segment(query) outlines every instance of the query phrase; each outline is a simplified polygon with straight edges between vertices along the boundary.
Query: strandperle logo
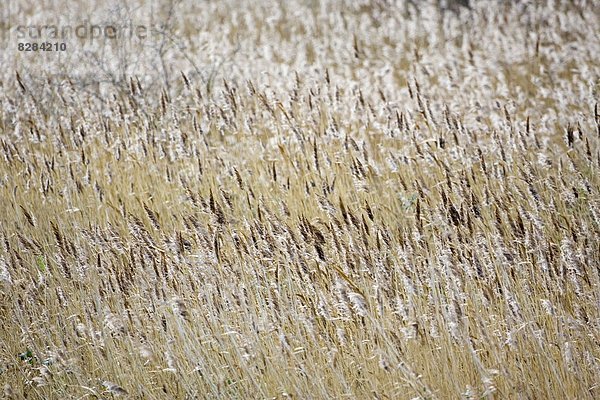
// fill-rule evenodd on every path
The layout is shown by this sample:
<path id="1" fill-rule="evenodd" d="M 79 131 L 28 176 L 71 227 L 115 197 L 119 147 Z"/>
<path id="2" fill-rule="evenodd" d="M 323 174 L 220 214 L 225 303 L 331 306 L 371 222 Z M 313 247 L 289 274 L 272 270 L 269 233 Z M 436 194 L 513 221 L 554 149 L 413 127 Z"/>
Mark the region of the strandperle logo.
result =
<path id="1" fill-rule="evenodd" d="M 92 41 L 102 39 L 112 40 L 121 39 L 131 39 L 144 40 L 155 35 L 158 30 L 157 26 L 154 28 L 129 22 L 124 24 L 93 24 L 86 20 L 81 23 L 74 25 L 69 24 L 65 25 L 55 24 L 23 25 L 18 25 L 13 28 L 15 38 L 25 40 L 37 40 L 58 39 L 65 40 L 74 38 Z"/>
<path id="2" fill-rule="evenodd" d="M 149 13 L 145 13 L 145 9 L 137 11 L 137 17 L 143 14 L 144 18 L 135 18 L 125 15 L 121 15 L 116 7 L 114 14 L 109 13 L 103 22 L 86 19 L 80 20 L 58 22 L 57 18 L 63 15 L 57 10 L 53 10 L 55 17 L 49 12 L 47 21 L 29 21 L 24 17 L 19 15 L 17 5 L 14 0 L 0 0 L 0 39 L 5 45 L 8 40 L 26 41 L 31 42 L 49 40 L 68 40 L 77 39 L 84 42 L 105 41 L 118 41 L 140 42 L 160 36 L 164 29 L 160 23 L 138 23 L 152 21 L 149 17 L 152 13 L 152 6 L 148 8 Z"/>

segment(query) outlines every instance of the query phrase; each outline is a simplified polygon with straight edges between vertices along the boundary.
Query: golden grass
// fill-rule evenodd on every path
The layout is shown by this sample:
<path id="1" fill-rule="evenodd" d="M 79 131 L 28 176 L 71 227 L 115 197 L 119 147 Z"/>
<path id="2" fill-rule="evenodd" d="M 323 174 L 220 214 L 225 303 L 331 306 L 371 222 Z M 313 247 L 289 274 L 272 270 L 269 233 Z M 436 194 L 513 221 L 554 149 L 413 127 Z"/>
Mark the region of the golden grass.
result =
<path id="1" fill-rule="evenodd" d="M 192 6 L 183 1 L 180 26 L 190 44 L 199 32 L 236 49 L 210 81 L 190 70 L 176 51 L 167 59 L 183 71 L 168 75 L 169 90 L 144 86 L 146 75 L 97 94 L 51 76 L 43 87 L 31 72 L 42 56 L 30 57 L 27 72 L 3 71 L 0 98 L 0 266 L 0 378 L 6 398 L 315 398 L 435 399 L 458 398 L 591 399 L 600 397 L 600 189 L 599 42 L 597 12 L 584 2 L 524 6 L 490 2 L 446 12 L 432 5 L 395 7 L 383 2 L 365 2 L 334 14 L 340 4 L 291 7 L 269 22 L 267 9 L 251 8 L 242 24 L 230 3 L 210 9 L 220 21 L 195 28 L 184 20 Z M 273 46 L 271 59 L 259 46 Z M 188 57 L 203 58 L 199 49 Z"/>

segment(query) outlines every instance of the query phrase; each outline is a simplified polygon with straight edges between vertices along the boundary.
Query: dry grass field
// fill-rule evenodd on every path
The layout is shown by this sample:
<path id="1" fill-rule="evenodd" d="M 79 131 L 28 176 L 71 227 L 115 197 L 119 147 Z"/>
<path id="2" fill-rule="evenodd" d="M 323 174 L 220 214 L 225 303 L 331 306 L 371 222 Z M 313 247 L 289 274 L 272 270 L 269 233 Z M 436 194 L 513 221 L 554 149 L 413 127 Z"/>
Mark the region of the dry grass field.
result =
<path id="1" fill-rule="evenodd" d="M 600 15 L 597 1 L 455 1 L 394 2 L 390 0 L 257 2 L 217 1 L 151 1 L 104 9 L 91 0 L 68 6 L 66 0 L 41 2 L 38 8 L 19 0 L 10 0 L 0 12 L 4 41 L 0 64 L 0 390 L 9 399 L 600 399 Z M 87 18 L 103 22 L 142 21 L 151 33 L 146 39 L 68 38 L 66 52 L 18 51 L 18 43 L 36 40 L 19 37 L 15 25 L 76 24 Z"/>

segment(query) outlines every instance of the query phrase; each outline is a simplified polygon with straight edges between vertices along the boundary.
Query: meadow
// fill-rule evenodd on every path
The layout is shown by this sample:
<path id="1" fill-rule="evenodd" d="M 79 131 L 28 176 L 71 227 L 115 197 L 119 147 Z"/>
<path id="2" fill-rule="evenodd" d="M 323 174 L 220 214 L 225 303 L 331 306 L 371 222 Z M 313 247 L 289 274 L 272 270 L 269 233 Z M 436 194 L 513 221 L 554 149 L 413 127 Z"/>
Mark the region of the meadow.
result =
<path id="1" fill-rule="evenodd" d="M 8 35 L 0 61 L 0 383 L 6 399 L 600 399 L 600 15 L 594 1 L 449 1 L 397 2 L 384 0 L 257 2 L 157 1 L 147 41 L 99 39 L 91 43 L 71 37 L 66 53 L 18 52 L 15 36 Z M 40 10 L 15 0 L 1 24 L 75 24 L 91 15 L 104 16 L 103 24 L 148 16 L 127 8 L 90 9 L 101 6 L 90 0 L 66 7 L 66 0 L 42 2 Z M 53 22 L 43 7 L 70 11 Z"/>

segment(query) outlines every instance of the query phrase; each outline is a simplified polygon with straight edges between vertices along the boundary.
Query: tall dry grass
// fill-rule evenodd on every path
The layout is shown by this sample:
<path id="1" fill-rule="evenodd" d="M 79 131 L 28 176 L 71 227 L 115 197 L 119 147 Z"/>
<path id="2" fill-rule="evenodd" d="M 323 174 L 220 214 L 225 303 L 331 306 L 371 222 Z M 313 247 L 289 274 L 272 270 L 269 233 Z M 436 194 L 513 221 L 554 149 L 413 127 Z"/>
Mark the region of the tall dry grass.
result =
<path id="1" fill-rule="evenodd" d="M 6 398 L 314 398 L 437 399 L 456 398 L 591 399 L 600 397 L 600 241 L 600 202 L 599 17 L 591 2 L 478 2 L 470 7 L 432 3 L 398 5 L 383 1 L 235 5 L 234 1 L 194 5 L 184 1 L 173 6 L 173 28 L 187 50 L 184 57 L 170 41 L 165 46 L 166 68 L 98 83 L 101 90 L 91 90 L 82 81 L 43 70 L 52 64 L 42 55 L 4 55 L 0 97 L 0 378 Z M 82 63 L 83 72 L 94 73 L 93 65 Z"/>

